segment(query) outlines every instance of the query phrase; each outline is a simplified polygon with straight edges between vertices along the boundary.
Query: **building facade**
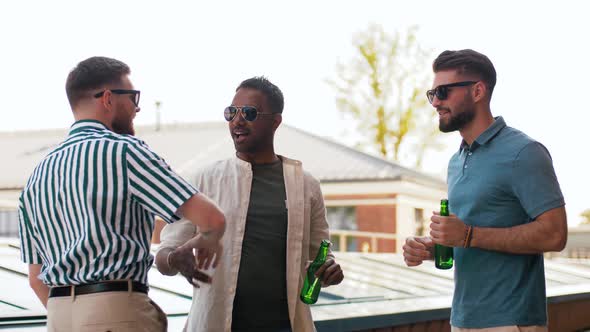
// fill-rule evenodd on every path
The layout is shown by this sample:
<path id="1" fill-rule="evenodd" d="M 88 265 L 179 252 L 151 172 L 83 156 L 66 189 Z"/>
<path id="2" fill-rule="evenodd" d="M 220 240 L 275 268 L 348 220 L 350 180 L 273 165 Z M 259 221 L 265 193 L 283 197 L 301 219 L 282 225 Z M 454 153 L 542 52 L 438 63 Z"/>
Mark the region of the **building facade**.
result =
<path id="1" fill-rule="evenodd" d="M 402 239 L 412 234 L 426 234 L 429 216 L 433 209 L 437 209 L 440 199 L 446 197 L 446 186 L 443 180 L 402 166 L 396 163 L 364 153 L 329 139 L 283 124 L 277 132 L 275 149 L 277 153 L 302 162 L 305 169 L 320 180 L 327 208 L 328 220 L 334 235 L 332 239 L 336 250 L 375 252 L 395 252 L 401 249 Z M 232 157 L 235 151 L 225 122 L 169 125 L 164 125 L 157 130 L 153 127 L 137 127 L 137 136 L 145 141 L 151 148 L 162 156 L 175 170 L 190 180 L 199 168 L 217 160 Z M 16 236 L 16 209 L 19 193 L 37 163 L 67 135 L 67 129 L 26 132 L 0 133 L 0 147 L 8 153 L 8 161 L 0 174 L 0 236 Z M 158 242 L 160 229 L 164 224 L 158 223 L 153 241 Z"/>

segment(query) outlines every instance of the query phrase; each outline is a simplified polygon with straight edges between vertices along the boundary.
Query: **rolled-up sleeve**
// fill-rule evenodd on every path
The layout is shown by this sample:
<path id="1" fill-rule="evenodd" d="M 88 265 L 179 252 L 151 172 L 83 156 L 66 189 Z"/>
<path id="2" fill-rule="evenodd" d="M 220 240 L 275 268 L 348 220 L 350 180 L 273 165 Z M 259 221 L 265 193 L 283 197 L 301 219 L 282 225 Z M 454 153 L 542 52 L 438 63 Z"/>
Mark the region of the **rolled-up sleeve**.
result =
<path id="1" fill-rule="evenodd" d="M 160 249 L 167 248 L 173 249 L 177 248 L 195 236 L 196 236 L 196 226 L 186 219 L 183 219 L 179 221 L 171 224 L 166 225 L 162 230 L 160 237 L 161 240 Z"/>

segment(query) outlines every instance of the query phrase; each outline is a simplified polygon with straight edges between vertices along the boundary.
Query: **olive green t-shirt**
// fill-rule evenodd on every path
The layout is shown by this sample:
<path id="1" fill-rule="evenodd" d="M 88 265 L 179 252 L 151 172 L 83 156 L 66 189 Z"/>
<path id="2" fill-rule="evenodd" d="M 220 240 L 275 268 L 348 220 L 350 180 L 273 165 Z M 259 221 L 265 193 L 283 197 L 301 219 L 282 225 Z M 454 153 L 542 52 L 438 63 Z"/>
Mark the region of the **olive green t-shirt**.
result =
<path id="1" fill-rule="evenodd" d="M 241 258 L 233 309 L 232 331 L 273 331 L 290 326 L 286 290 L 286 248 L 288 217 L 286 203 L 286 196 L 282 162 L 278 161 L 271 164 L 252 165 L 253 177 L 242 248 Z"/>

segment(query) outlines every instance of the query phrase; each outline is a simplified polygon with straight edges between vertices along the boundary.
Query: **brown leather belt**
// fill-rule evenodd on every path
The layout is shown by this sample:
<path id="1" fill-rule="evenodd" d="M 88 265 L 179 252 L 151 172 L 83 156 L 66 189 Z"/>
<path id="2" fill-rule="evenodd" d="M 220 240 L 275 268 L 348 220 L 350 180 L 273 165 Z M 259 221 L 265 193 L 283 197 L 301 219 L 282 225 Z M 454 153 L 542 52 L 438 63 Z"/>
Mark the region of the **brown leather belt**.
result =
<path id="1" fill-rule="evenodd" d="M 74 295 L 82 295 L 95 293 L 106 292 L 128 291 L 129 281 L 107 281 L 105 282 L 101 282 L 71 286 L 52 287 L 49 291 L 49 298 L 53 297 L 70 296 L 73 289 L 74 291 Z M 139 282 L 134 281 L 131 283 L 133 292 L 139 292 L 147 294 L 148 293 L 149 287 Z"/>

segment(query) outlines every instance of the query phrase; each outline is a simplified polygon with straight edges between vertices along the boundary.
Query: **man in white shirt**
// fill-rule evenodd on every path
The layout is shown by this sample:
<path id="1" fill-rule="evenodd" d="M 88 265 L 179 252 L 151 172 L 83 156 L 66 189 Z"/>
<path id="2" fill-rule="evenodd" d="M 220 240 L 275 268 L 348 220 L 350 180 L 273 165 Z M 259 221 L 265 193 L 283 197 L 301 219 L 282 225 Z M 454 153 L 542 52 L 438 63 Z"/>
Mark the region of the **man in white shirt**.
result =
<path id="1" fill-rule="evenodd" d="M 198 189 L 215 201 L 225 213 L 227 221 L 226 234 L 223 239 L 224 256 L 217 267 L 212 283 L 195 288 L 192 306 L 187 324 L 187 331 L 315 331 L 309 306 L 298 300 L 308 262 L 314 258 L 323 239 L 330 239 L 324 204 L 319 182 L 303 170 L 301 162 L 277 155 L 274 151 L 274 133 L 281 123 L 284 102 L 281 90 L 264 77 L 254 77 L 241 83 L 230 106 L 224 112 L 236 150 L 236 157 L 214 163 L 197 173 L 194 183 Z M 158 269 L 165 275 L 192 273 L 183 270 L 191 256 L 177 255 L 174 249 L 199 232 L 192 224 L 182 221 L 164 228 L 161 234 L 162 243 L 156 258 Z M 339 284 L 343 278 L 343 272 L 330 253 L 326 262 L 317 273 L 324 286 Z M 212 258 L 200 251 L 199 268 L 206 268 Z"/>

